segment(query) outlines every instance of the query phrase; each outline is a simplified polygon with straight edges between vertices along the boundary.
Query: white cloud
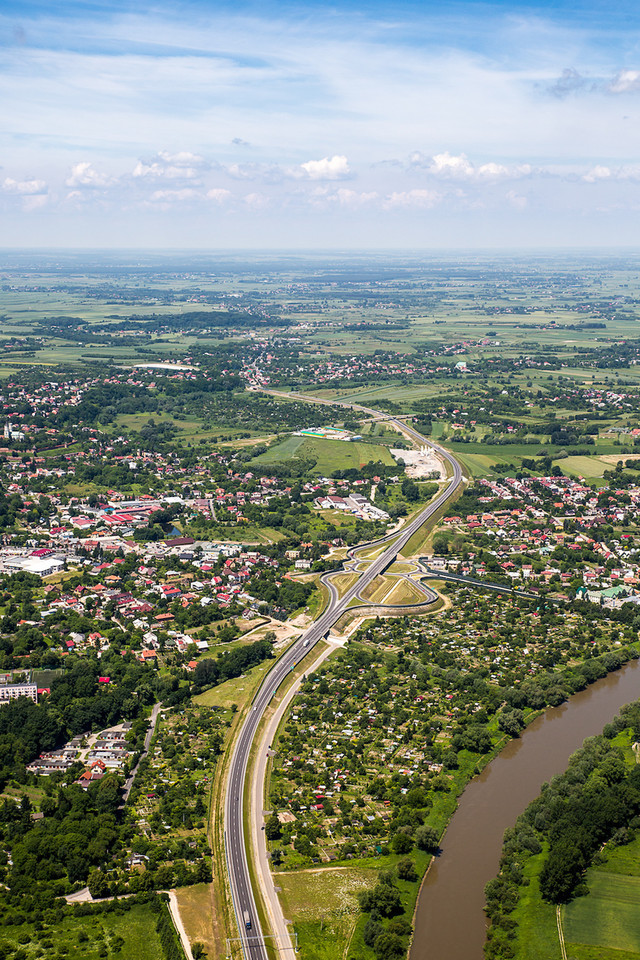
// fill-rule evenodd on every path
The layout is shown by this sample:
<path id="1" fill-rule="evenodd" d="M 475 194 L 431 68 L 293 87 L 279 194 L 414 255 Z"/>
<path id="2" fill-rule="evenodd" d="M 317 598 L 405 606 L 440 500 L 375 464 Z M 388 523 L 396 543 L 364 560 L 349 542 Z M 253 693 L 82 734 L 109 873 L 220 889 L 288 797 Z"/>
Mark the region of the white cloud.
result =
<path id="1" fill-rule="evenodd" d="M 216 203 L 220 204 L 224 203 L 231 198 L 232 194 L 229 190 L 222 188 L 212 188 L 207 191 L 206 197 Z"/>
<path id="2" fill-rule="evenodd" d="M 47 185 L 45 181 L 40 179 L 33 179 L 18 181 L 12 178 L 6 177 L 2 186 L 4 191 L 10 194 L 23 196 L 43 195 L 47 193 Z"/>
<path id="3" fill-rule="evenodd" d="M 640 70 L 624 69 L 619 72 L 608 87 L 609 92 L 617 94 L 640 90 Z"/>
<path id="4" fill-rule="evenodd" d="M 341 207 L 355 209 L 374 203 L 379 199 L 379 195 L 376 191 L 360 192 L 345 188 L 334 190 L 328 187 L 316 187 L 308 196 L 309 201 L 314 207 L 319 208 Z"/>
<path id="5" fill-rule="evenodd" d="M 320 160 L 311 160 L 301 164 L 300 166 L 306 177 L 312 180 L 340 180 L 349 178 L 351 174 L 348 162 L 347 157 L 342 155 L 336 155 L 330 158 L 326 157 Z"/>
<path id="6" fill-rule="evenodd" d="M 502 178 L 510 176 L 510 172 L 508 168 L 501 164 L 493 162 L 489 162 L 478 167 L 477 171 L 477 176 L 481 178 L 494 179 Z"/>
<path id="7" fill-rule="evenodd" d="M 133 170 L 133 178 L 163 178 L 173 180 L 181 179 L 190 180 L 198 178 L 209 166 L 202 156 L 184 151 L 172 154 L 165 151 L 160 151 L 157 156 L 146 162 L 140 159 Z"/>
<path id="8" fill-rule="evenodd" d="M 410 155 L 408 163 L 409 170 L 421 170 L 432 176 L 442 179 L 461 180 L 469 181 L 480 180 L 486 181 L 504 179 L 514 179 L 531 175 L 532 167 L 525 163 L 509 166 L 493 161 L 489 161 L 477 166 L 463 153 L 454 156 L 447 151 L 428 157 L 418 151 Z"/>
<path id="9" fill-rule="evenodd" d="M 359 207 L 371 203 L 377 199 L 378 195 L 376 191 L 366 192 L 359 192 L 348 189 L 342 188 L 336 191 L 336 199 L 341 206 L 352 207 Z"/>
<path id="10" fill-rule="evenodd" d="M 510 206 L 517 210 L 522 211 L 528 206 L 528 201 L 526 197 L 517 193 L 518 192 L 512 190 L 507 192 L 506 198 Z"/>
<path id="11" fill-rule="evenodd" d="M 95 169 L 90 161 L 81 161 L 72 166 L 71 173 L 65 182 L 67 186 L 74 187 L 83 186 L 99 188 L 109 186 L 113 181 L 109 177 L 101 173 Z"/>
<path id="12" fill-rule="evenodd" d="M 202 156 L 186 151 L 180 151 L 174 154 L 164 151 L 159 151 L 158 157 L 166 163 L 174 166 L 183 167 L 203 166 L 206 162 Z"/>
<path id="13" fill-rule="evenodd" d="M 149 199 L 153 203 L 179 203 L 193 200 L 200 195 L 196 190 L 190 188 L 157 190 L 152 193 Z"/>
<path id="14" fill-rule="evenodd" d="M 414 189 L 409 191 L 392 193 L 385 200 L 383 204 L 383 208 L 388 210 L 400 208 L 432 209 L 440 200 L 442 196 L 436 191 L 424 189 Z"/>
<path id="15" fill-rule="evenodd" d="M 428 168 L 428 172 L 434 175 L 448 177 L 457 179 L 473 177 L 475 173 L 475 169 L 464 153 L 457 156 L 444 151 L 444 153 L 433 155 L 431 164 Z"/>
<path id="16" fill-rule="evenodd" d="M 40 195 L 34 195 L 24 196 L 22 199 L 22 206 L 25 211 L 29 212 L 37 210 L 47 205 L 49 199 L 47 195 L 42 194 Z"/>
<path id="17" fill-rule="evenodd" d="M 254 192 L 246 195 L 243 198 L 244 202 L 249 209 L 257 211 L 265 209 L 270 206 L 270 198 L 262 194 Z"/>
<path id="18" fill-rule="evenodd" d="M 596 165 L 581 178 L 586 182 L 591 183 L 611 178 L 612 173 L 609 167 L 600 165 Z"/>

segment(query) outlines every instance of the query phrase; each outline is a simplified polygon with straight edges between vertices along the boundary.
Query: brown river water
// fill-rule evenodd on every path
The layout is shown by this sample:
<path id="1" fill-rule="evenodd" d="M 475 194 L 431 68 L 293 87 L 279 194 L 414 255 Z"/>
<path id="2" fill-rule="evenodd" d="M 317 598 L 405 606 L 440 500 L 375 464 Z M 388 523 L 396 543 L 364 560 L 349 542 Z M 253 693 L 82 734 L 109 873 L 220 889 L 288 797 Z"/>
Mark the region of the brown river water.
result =
<path id="1" fill-rule="evenodd" d="M 504 831 L 539 793 L 542 783 L 565 770 L 570 756 L 581 746 L 584 739 L 600 733 L 624 704 L 640 698 L 640 661 L 634 661 L 573 696 L 570 701 L 557 708 L 550 708 L 524 731 L 520 739 L 510 741 L 500 754 L 466 788 L 441 843 L 441 853 L 432 863 L 423 883 L 417 906 L 414 938 L 409 960 L 482 960 L 487 925 L 484 913 L 484 885 L 498 873 Z"/>

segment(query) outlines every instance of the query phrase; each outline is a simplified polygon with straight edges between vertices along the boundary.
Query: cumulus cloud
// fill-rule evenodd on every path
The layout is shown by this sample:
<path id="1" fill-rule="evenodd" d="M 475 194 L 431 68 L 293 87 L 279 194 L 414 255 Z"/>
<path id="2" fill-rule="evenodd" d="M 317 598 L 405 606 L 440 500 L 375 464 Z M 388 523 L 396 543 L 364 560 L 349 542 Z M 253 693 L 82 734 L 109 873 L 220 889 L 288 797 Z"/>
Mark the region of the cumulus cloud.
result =
<path id="1" fill-rule="evenodd" d="M 596 81 L 590 80 L 573 68 L 566 68 L 562 71 L 562 75 L 547 86 L 547 92 L 559 99 L 563 99 L 573 94 L 582 93 L 589 90 L 597 89 L 598 85 Z"/>
<path id="2" fill-rule="evenodd" d="M 351 175 L 347 157 L 342 155 L 334 155 L 332 158 L 326 157 L 319 160 L 310 160 L 300 165 L 300 169 L 307 178 L 313 180 L 337 180 L 348 179 Z"/>
<path id="3" fill-rule="evenodd" d="M 152 203 L 171 204 L 194 200 L 199 195 L 197 191 L 191 188 L 184 188 L 180 189 L 163 189 L 154 191 L 149 198 Z"/>
<path id="4" fill-rule="evenodd" d="M 487 181 L 505 179 L 513 179 L 528 176 L 532 173 L 532 167 L 528 164 L 521 164 L 509 166 L 494 161 L 490 161 L 476 166 L 464 153 L 453 155 L 446 151 L 429 157 L 417 151 L 409 156 L 408 170 L 419 170 L 440 179 L 472 181 L 472 180 Z"/>
<path id="5" fill-rule="evenodd" d="M 413 190 L 402 192 L 395 192 L 387 196 L 383 204 L 383 208 L 389 210 L 401 208 L 410 209 L 431 209 L 439 202 L 441 198 L 440 194 L 436 191 L 424 189 L 413 189 Z"/>
<path id="6" fill-rule="evenodd" d="M 222 168 L 227 175 L 235 180 L 257 180 L 268 183 L 279 183 L 288 178 L 290 174 L 277 164 L 249 162 L 245 163 L 233 163 Z"/>
<path id="7" fill-rule="evenodd" d="M 203 157 L 186 151 L 171 154 L 166 151 L 160 151 L 157 156 L 146 162 L 140 159 L 133 170 L 133 178 L 162 178 L 172 180 L 192 180 L 198 178 L 208 166 Z"/>
<path id="8" fill-rule="evenodd" d="M 433 155 L 431 164 L 428 168 L 428 172 L 434 175 L 448 177 L 457 179 L 473 177 L 475 173 L 475 168 L 468 160 L 465 154 L 453 155 L 446 151 L 444 153 Z"/>
<path id="9" fill-rule="evenodd" d="M 612 78 L 588 78 L 573 68 L 566 68 L 559 77 L 546 87 L 546 91 L 558 99 L 564 99 L 572 95 L 587 94 L 622 94 L 640 91 L 640 70 L 634 69 L 622 69 Z"/>
<path id="10" fill-rule="evenodd" d="M 91 162 L 87 161 L 81 161 L 72 166 L 71 173 L 65 182 L 67 186 L 75 188 L 80 187 L 100 188 L 108 186 L 113 182 L 111 178 L 96 170 Z"/>
<path id="11" fill-rule="evenodd" d="M 27 212 L 38 210 L 47 205 L 49 198 L 46 194 L 40 195 L 33 195 L 22 197 L 22 208 Z"/>
<path id="12" fill-rule="evenodd" d="M 379 197 L 376 191 L 364 192 L 359 192 L 344 188 L 340 188 L 335 194 L 337 202 L 342 206 L 351 207 L 360 207 L 372 203 Z"/>
<path id="13" fill-rule="evenodd" d="M 478 167 L 476 173 L 479 178 L 496 179 L 507 177 L 511 175 L 510 170 L 504 165 L 493 162 L 489 162 Z"/>
<path id="14" fill-rule="evenodd" d="M 612 173 L 609 167 L 600 165 L 596 165 L 581 178 L 588 183 L 595 183 L 595 182 L 611 178 Z"/>
<path id="15" fill-rule="evenodd" d="M 511 190 L 506 194 L 506 198 L 510 206 L 515 209 L 520 211 L 525 209 L 528 205 L 528 201 L 526 197 L 517 193 L 516 191 Z"/>
<path id="16" fill-rule="evenodd" d="M 245 195 L 243 199 L 247 207 L 251 210 L 257 211 L 262 210 L 270 206 L 270 198 L 261 193 L 254 192 Z"/>
<path id="17" fill-rule="evenodd" d="M 229 190 L 222 188 L 212 188 L 207 191 L 206 197 L 216 203 L 220 204 L 224 203 L 231 198 L 232 194 Z"/>
<path id="18" fill-rule="evenodd" d="M 611 82 L 608 87 L 609 93 L 618 94 L 629 92 L 634 92 L 640 90 L 640 70 L 625 69 L 620 71 L 617 75 Z"/>
<path id="19" fill-rule="evenodd" d="M 328 187 L 317 187 L 309 194 L 309 200 L 312 205 L 319 208 L 341 207 L 355 209 L 374 203 L 380 197 L 376 191 L 360 192 L 345 188 L 334 190 Z"/>
<path id="20" fill-rule="evenodd" d="M 4 191 L 10 194 L 25 197 L 25 196 L 44 195 L 47 193 L 47 185 L 45 181 L 40 179 L 32 179 L 19 181 L 12 178 L 6 177 L 2 185 Z"/>

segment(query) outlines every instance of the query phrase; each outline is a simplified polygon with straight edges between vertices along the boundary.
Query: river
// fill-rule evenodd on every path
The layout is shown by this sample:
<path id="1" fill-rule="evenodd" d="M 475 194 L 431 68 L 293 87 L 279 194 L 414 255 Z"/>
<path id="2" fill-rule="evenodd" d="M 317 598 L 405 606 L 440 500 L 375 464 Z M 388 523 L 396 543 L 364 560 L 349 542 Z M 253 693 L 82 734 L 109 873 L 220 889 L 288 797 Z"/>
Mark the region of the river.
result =
<path id="1" fill-rule="evenodd" d="M 559 708 L 550 708 L 527 728 L 519 739 L 511 741 L 480 775 L 468 784 L 443 838 L 441 854 L 434 860 L 424 880 L 418 901 L 414 938 L 409 960 L 482 960 L 487 923 L 484 913 L 484 885 L 498 873 L 504 831 L 539 793 L 542 783 L 565 770 L 570 756 L 581 746 L 584 739 L 599 733 L 625 703 L 640 698 L 640 661 L 633 661 L 574 696 Z"/>

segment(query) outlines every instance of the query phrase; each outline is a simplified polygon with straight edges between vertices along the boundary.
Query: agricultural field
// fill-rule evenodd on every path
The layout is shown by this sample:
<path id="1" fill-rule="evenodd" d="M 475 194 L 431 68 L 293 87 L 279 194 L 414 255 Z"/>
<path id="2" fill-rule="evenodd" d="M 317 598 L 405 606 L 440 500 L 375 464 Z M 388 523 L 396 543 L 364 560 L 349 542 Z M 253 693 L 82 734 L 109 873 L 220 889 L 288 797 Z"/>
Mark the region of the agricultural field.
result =
<path id="1" fill-rule="evenodd" d="M 635 958 L 640 956 L 640 877 L 593 870 L 588 873 L 587 880 L 589 891 L 587 896 L 578 898 L 563 908 L 563 929 L 568 952 L 578 960 L 589 960 L 590 949 L 583 953 L 582 947 L 605 949 L 617 953 L 621 951 Z"/>

